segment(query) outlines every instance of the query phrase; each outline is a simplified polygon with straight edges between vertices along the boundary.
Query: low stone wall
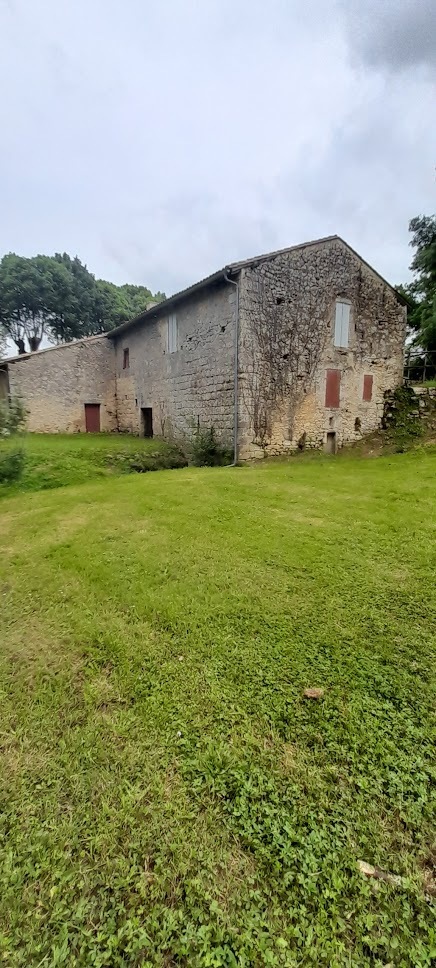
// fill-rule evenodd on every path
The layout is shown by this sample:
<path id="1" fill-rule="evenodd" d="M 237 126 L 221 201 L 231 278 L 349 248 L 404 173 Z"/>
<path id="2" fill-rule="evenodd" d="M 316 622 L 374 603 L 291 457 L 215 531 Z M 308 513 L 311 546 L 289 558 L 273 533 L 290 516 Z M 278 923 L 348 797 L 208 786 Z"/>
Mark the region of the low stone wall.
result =
<path id="1" fill-rule="evenodd" d="M 382 427 L 386 430 L 402 428 L 407 431 L 425 421 L 426 429 L 431 431 L 436 429 L 436 388 L 408 385 L 385 394 L 384 410 L 382 421 Z"/>

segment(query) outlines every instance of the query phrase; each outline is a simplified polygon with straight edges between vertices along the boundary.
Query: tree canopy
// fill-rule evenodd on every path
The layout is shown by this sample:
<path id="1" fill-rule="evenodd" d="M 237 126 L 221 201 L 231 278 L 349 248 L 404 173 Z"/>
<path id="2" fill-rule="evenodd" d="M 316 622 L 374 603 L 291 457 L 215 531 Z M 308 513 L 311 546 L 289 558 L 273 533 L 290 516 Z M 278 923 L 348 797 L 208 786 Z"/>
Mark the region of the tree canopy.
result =
<path id="1" fill-rule="evenodd" d="M 54 342 L 63 342 L 106 331 L 135 316 L 146 308 L 150 300 L 159 301 L 166 297 L 160 292 L 153 295 L 147 287 L 127 284 L 119 286 L 107 281 L 96 279 L 78 257 L 71 258 L 67 253 L 57 253 L 53 256 L 38 255 L 29 259 L 9 252 L 0 262 L 0 358 L 4 350 L 5 338 L 10 338 L 16 345 L 19 353 L 38 350 L 43 336 Z"/>
<path id="2" fill-rule="evenodd" d="M 414 274 L 413 282 L 399 288 L 407 295 L 411 304 L 411 309 L 409 313 L 409 324 L 416 332 L 416 340 L 422 348 L 436 354 L 436 215 L 431 216 L 419 216 L 412 219 L 409 224 L 409 230 L 412 235 L 410 244 L 415 251 L 410 268 Z"/>

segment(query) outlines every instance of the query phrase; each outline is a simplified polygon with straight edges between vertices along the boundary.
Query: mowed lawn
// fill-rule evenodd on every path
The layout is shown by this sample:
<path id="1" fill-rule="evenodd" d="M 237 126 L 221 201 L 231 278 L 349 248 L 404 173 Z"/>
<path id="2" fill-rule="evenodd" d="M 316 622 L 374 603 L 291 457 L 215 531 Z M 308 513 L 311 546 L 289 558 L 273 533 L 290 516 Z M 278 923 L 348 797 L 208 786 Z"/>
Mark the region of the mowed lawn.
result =
<path id="1" fill-rule="evenodd" d="M 22 477 L 18 483 L 8 485 L 10 494 L 20 491 L 48 489 L 66 485 L 84 483 L 94 478 L 101 478 L 118 473 L 126 473 L 128 457 L 149 455 L 153 458 L 171 453 L 171 448 L 159 439 L 148 439 L 122 434 L 63 434 L 53 435 L 32 433 L 5 440 L 0 439 L 0 457 L 9 451 L 19 449 L 23 450 L 26 458 Z M 6 492 L 6 485 L 0 485 L 0 501 Z"/>
<path id="2" fill-rule="evenodd" d="M 305 459 L 234 468 L 176 470 L 98 480 L 81 485 L 4 497 L 0 502 L 0 590 L 2 794 L 1 815 L 0 962 L 8 966 L 329 966 L 431 966 L 436 958 L 435 877 L 435 780 L 436 451 L 423 450 L 375 459 Z M 386 880 L 363 875 L 358 865 L 363 861 L 395 876 Z M 325 689 L 322 700 L 304 698 L 307 686 Z"/>

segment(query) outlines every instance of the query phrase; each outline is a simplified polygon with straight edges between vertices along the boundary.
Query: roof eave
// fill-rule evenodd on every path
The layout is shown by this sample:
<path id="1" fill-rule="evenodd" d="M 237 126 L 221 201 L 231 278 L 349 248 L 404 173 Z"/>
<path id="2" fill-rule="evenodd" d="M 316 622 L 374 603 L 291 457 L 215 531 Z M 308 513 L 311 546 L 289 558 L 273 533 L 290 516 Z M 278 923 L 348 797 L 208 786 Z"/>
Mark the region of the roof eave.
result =
<path id="1" fill-rule="evenodd" d="M 107 338 L 114 339 L 121 335 L 126 331 L 166 311 L 179 302 L 189 297 L 202 289 L 215 284 L 226 279 L 226 275 L 236 274 L 240 270 L 229 265 L 187 288 L 154 305 L 153 307 L 139 314 L 135 317 L 121 324 L 107 333 Z"/>

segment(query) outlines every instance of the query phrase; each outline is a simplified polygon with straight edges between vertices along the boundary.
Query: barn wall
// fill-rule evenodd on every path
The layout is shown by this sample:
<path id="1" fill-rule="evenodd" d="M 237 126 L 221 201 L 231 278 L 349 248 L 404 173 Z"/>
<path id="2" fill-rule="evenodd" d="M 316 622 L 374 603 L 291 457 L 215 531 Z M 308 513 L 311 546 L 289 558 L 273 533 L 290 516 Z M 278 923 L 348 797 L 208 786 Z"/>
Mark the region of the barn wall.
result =
<path id="1" fill-rule="evenodd" d="M 241 458 L 284 453 L 299 446 L 327 447 L 327 435 L 335 433 L 337 446 L 355 440 L 379 426 L 383 410 L 384 392 L 402 383 L 406 315 L 394 292 L 383 280 L 338 239 L 322 244 L 311 244 L 243 270 L 241 281 L 240 346 L 240 385 L 239 408 Z M 336 300 L 345 301 L 350 307 L 348 348 L 340 349 L 334 345 Z M 328 370 L 339 370 L 339 406 L 331 406 Z M 368 399 L 369 375 L 373 377 L 371 399 Z"/>
<path id="2" fill-rule="evenodd" d="M 111 431 L 117 428 L 114 371 L 115 355 L 112 343 L 104 337 L 94 337 L 39 352 L 8 363 L 10 394 L 19 396 L 28 412 L 27 429 L 34 432 L 76 432 L 85 430 L 85 403 L 100 404 L 101 431 Z"/>
<path id="3" fill-rule="evenodd" d="M 156 317 L 130 329 L 116 339 L 116 373 L 119 429 L 141 434 L 141 408 L 152 408 L 154 433 L 166 437 L 183 434 L 198 423 L 208 428 L 213 425 L 223 442 L 231 441 L 233 432 L 234 406 L 233 364 L 234 358 L 235 294 L 233 285 L 221 284 L 203 290 L 178 303 L 173 312 L 163 315 L 157 311 Z M 177 320 L 177 349 L 170 353 L 169 340 L 169 315 L 175 315 Z M 129 352 L 129 366 L 124 366 L 124 350 Z"/>

